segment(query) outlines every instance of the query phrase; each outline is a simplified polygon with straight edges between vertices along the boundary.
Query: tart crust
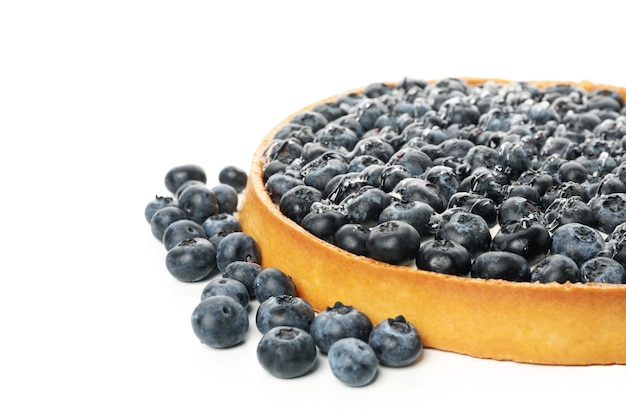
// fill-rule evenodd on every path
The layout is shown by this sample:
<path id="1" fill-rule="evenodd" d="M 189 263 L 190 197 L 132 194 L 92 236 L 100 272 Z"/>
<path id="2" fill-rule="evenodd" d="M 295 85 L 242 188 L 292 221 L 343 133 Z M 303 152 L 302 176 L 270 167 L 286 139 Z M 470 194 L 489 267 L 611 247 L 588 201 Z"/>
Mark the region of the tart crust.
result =
<path id="1" fill-rule="evenodd" d="M 402 315 L 419 329 L 425 347 L 469 355 L 473 357 L 541 364 L 564 365 L 626 364 L 626 285 L 606 284 L 517 283 L 498 279 L 483 279 L 459 277 L 388 264 L 347 252 L 314 236 L 282 214 L 265 190 L 263 181 L 264 151 L 278 129 L 302 111 L 309 110 L 317 103 L 313 103 L 286 118 L 268 133 L 255 151 L 241 208 L 238 216 L 244 231 L 252 236 L 258 244 L 262 255 L 262 266 L 279 268 L 292 277 L 299 295 L 311 303 L 318 312 L 338 301 L 353 306 L 368 315 L 374 324 L 385 319 Z M 626 98 L 626 88 L 588 82 L 532 81 L 538 87 L 556 84 L 578 85 L 588 90 L 599 88 L 615 89 Z M 492 81 L 507 83 L 511 81 L 496 79 L 464 78 L 471 85 Z M 318 101 L 322 103 L 334 100 L 335 96 Z"/>

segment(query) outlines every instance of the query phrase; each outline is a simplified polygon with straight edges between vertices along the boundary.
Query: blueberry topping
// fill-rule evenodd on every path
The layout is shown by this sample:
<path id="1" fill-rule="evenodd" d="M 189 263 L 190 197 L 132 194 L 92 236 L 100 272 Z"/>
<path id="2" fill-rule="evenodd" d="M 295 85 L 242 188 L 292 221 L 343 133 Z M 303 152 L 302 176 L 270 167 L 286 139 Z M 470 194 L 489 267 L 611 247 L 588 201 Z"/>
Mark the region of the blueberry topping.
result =
<path id="1" fill-rule="evenodd" d="M 602 283 L 621 284 L 626 283 L 626 273 L 623 265 L 613 259 L 600 256 L 589 259 L 580 266 L 580 281 L 585 283 L 588 282 Z"/>
<path id="2" fill-rule="evenodd" d="M 414 259 L 417 255 L 420 245 L 420 236 L 416 229 L 408 223 L 397 220 L 390 220 L 379 224 L 371 229 L 366 242 L 366 250 L 369 256 L 374 259 L 392 264 L 405 264 Z"/>
<path id="3" fill-rule="evenodd" d="M 531 277 L 531 282 L 549 283 L 551 282 L 564 283 L 568 281 L 574 283 L 580 281 L 580 271 L 578 265 L 568 256 L 557 254 L 545 256 L 532 270 Z"/>
<path id="4" fill-rule="evenodd" d="M 529 282 L 531 277 L 531 270 L 528 261 L 522 256 L 511 252 L 501 251 L 490 251 L 478 255 L 474 261 L 471 268 L 471 277 L 485 278 L 490 279 L 495 278 L 518 282 Z"/>
<path id="5" fill-rule="evenodd" d="M 551 253 L 564 255 L 569 257 L 579 265 L 596 256 L 604 247 L 604 241 L 600 232 L 592 227 L 578 223 L 569 223 L 561 226 L 554 230 L 552 237 L 551 249 Z"/>
<path id="6" fill-rule="evenodd" d="M 419 248 L 418 254 L 416 260 L 416 266 L 420 269 L 441 273 L 460 276 L 464 276 L 469 273 L 471 266 L 471 257 L 469 251 L 462 245 L 449 240 L 435 239 L 427 242 Z"/>

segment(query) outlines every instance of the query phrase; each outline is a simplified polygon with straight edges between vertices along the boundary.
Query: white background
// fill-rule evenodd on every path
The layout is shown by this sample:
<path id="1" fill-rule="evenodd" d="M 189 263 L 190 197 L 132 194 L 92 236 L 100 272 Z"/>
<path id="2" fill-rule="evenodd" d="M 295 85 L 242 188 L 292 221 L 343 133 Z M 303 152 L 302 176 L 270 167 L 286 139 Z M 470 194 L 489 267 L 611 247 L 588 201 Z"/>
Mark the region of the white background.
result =
<path id="1" fill-rule="evenodd" d="M 626 85 L 623 63 L 623 19 L 600 0 L 584 8 L 560 2 L 496 2 L 496 8 L 484 2 L 318 1 L 314 2 L 106 1 L 28 1 L 0 2 L 0 179 L 2 187 L 2 235 L 0 294 L 0 414 L 6 416 L 53 414 L 69 416 L 208 415 L 224 408 L 230 413 L 372 413 L 430 415 L 593 414 L 621 410 L 626 369 L 622 366 L 564 367 L 536 366 L 476 359 L 427 349 L 419 363 L 404 369 L 381 368 L 375 383 L 359 389 L 345 387 L 332 376 L 323 356 L 314 373 L 292 381 L 273 378 L 258 365 L 254 352 L 259 337 L 254 325 L 243 346 L 217 351 L 200 344 L 191 330 L 190 315 L 204 284 L 180 284 L 164 268 L 165 249 L 153 238 L 142 211 L 149 200 L 166 192 L 162 178 L 170 167 L 192 162 L 203 166 L 213 184 L 221 167 L 231 164 L 247 169 L 255 146 L 272 126 L 308 103 L 374 81 L 396 81 L 405 76 L 428 79 L 450 76 L 477 76 L 519 79 L 587 80 Z"/>

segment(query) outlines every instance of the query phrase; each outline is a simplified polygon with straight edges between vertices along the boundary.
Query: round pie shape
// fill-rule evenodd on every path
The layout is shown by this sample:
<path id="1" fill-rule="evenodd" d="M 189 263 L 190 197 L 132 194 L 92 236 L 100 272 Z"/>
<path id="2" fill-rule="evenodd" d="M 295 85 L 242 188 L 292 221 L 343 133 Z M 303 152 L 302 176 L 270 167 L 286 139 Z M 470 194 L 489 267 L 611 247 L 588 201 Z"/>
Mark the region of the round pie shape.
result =
<path id="1" fill-rule="evenodd" d="M 401 315 L 416 326 L 426 347 L 478 357 L 529 363 L 563 365 L 626 364 L 626 284 L 538 283 L 514 282 L 498 279 L 467 278 L 430 272 L 404 266 L 396 266 L 355 255 L 317 238 L 283 215 L 266 192 L 263 179 L 264 151 L 278 129 L 299 113 L 310 109 L 318 103 L 314 103 L 287 117 L 267 134 L 254 153 L 239 218 L 244 231 L 255 239 L 261 251 L 262 266 L 279 268 L 292 277 L 298 293 L 320 311 L 338 301 L 353 306 L 368 315 L 374 323 Z M 616 89 L 626 99 L 626 89 L 592 82 L 532 81 L 539 88 L 554 84 L 574 84 L 589 90 L 600 88 Z M 469 85 L 477 85 L 490 80 L 505 84 L 511 81 L 497 79 L 464 78 Z M 319 103 L 333 101 L 336 96 L 323 99 Z"/>

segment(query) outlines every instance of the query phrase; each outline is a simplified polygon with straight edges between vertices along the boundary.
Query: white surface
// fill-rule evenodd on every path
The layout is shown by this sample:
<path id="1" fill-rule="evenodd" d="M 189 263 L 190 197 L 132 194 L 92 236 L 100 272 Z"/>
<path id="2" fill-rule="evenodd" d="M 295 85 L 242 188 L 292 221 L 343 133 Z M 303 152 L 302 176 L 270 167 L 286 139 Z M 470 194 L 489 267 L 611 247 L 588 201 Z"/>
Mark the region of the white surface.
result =
<path id="1" fill-rule="evenodd" d="M 255 347 L 259 337 L 254 325 L 244 345 L 220 352 L 199 344 L 190 327 L 190 315 L 204 284 L 179 284 L 164 268 L 165 249 L 154 239 L 142 214 L 146 203 L 157 194 L 166 193 L 162 178 L 171 166 L 197 162 L 207 170 L 210 182 L 217 182 L 217 172 L 228 163 L 247 168 L 255 146 L 273 125 L 311 101 L 374 81 L 453 76 L 493 76 L 516 79 L 581 79 L 626 85 L 622 64 L 623 21 L 597 0 L 593 9 L 521 3 L 495 14 L 482 2 L 432 2 L 433 6 L 412 2 L 245 2 L 127 1 L 98 2 L 42 1 L 2 2 L 0 9 L 0 135 L 4 148 L 0 155 L 0 175 L 3 190 L 2 265 L 0 296 L 0 381 L 2 385 L 1 416 L 56 414 L 68 416 L 209 415 L 219 404 L 242 414 L 265 410 L 323 415 L 347 410 L 428 415 L 508 415 L 531 411 L 538 415 L 593 414 L 621 410 L 625 366 L 555 367 L 504 363 L 427 350 L 419 363 L 406 369 L 381 368 L 377 381 L 361 390 L 342 386 L 332 375 L 323 356 L 315 373 L 292 381 L 270 377 L 256 362 Z"/>

